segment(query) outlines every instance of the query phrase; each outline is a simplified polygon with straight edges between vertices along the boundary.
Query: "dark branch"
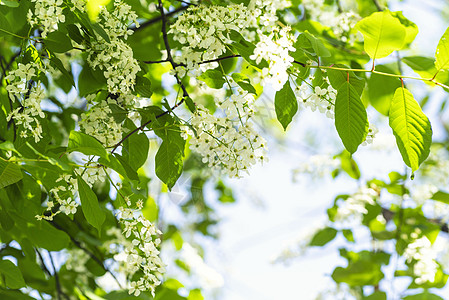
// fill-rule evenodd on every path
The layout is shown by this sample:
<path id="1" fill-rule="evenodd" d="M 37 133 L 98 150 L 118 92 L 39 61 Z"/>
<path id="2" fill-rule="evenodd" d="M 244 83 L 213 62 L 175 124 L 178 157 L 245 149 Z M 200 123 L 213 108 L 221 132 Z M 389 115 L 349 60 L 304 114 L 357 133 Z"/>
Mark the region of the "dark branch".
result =
<path id="1" fill-rule="evenodd" d="M 181 65 L 176 63 L 173 58 L 171 53 L 171 49 L 169 44 L 167 31 L 166 27 L 167 23 L 167 16 L 170 14 L 165 14 L 164 9 L 162 4 L 162 0 L 159 0 L 159 3 L 157 7 L 160 12 L 162 24 L 161 28 L 163 39 L 167 54 L 167 58 L 166 61 L 170 62 L 173 69 L 177 69 L 175 68 Z M 183 93 L 181 100 L 178 102 L 168 110 L 160 114 L 155 117 L 157 119 L 169 113 L 173 110 L 180 106 L 189 95 L 185 86 L 182 82 L 178 75 L 175 73 L 175 77 L 177 82 L 180 86 Z M 143 131 L 146 126 L 152 122 L 152 119 L 143 124 L 139 127 L 130 132 L 117 143 L 112 149 L 111 154 L 115 152 L 118 147 L 127 139 L 133 134 L 141 130 Z"/>
<path id="2" fill-rule="evenodd" d="M 295 60 L 294 62 L 293 60 L 293 62 L 302 66 L 302 67 L 306 67 L 307 65 L 306 64 Z"/>
<path id="3" fill-rule="evenodd" d="M 136 31 L 141 30 L 145 28 L 161 21 L 162 20 L 162 16 L 159 16 L 152 19 L 146 21 L 139 25 L 141 26 L 137 27 L 135 25 L 130 28 L 131 30 Z M 184 6 L 182 6 L 168 13 L 164 16 L 169 17 L 187 9 L 190 6 L 188 5 Z"/>

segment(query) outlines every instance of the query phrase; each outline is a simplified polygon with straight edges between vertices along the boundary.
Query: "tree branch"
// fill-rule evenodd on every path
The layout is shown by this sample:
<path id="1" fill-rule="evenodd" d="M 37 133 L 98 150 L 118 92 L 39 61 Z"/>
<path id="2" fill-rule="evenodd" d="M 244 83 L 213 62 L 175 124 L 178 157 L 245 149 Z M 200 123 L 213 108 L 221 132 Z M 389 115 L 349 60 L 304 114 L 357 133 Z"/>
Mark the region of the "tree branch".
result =
<path id="1" fill-rule="evenodd" d="M 139 25 L 141 26 L 137 27 L 134 25 L 131 27 L 130 28 L 131 30 L 136 31 L 141 30 L 156 23 L 157 23 L 162 20 L 162 16 L 159 16 L 152 19 L 146 21 Z M 182 6 L 172 11 L 167 13 L 165 16 L 169 17 L 187 9 L 190 5 L 185 5 L 187 6 Z"/>
<path id="2" fill-rule="evenodd" d="M 174 70 L 181 64 L 176 63 L 173 58 L 171 53 L 171 49 L 169 44 L 167 31 L 166 28 L 167 21 L 167 17 L 170 13 L 165 15 L 164 9 L 162 4 L 162 0 L 159 0 L 157 7 L 161 15 L 160 20 L 162 21 L 161 32 L 162 30 L 163 39 L 167 54 L 167 59 L 165 60 L 169 62 Z M 175 71 L 175 77 L 177 82 L 181 88 L 183 93 L 181 100 L 178 102 L 168 110 L 160 114 L 155 117 L 157 119 L 169 113 L 173 110 L 180 106 L 189 95 L 185 86 L 182 82 L 177 73 Z M 145 127 L 153 121 L 151 119 L 129 133 L 118 142 L 112 149 L 111 154 L 115 152 L 118 147 L 127 139 L 132 135 L 140 130 L 144 130 Z M 157 63 L 156 61 L 152 63 Z"/>

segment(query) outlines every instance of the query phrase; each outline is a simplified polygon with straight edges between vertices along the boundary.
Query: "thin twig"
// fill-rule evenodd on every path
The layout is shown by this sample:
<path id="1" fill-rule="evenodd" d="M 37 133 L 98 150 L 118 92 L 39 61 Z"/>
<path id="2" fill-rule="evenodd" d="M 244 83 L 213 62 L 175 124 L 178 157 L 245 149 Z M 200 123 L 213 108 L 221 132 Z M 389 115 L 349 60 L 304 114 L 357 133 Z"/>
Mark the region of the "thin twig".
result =
<path id="1" fill-rule="evenodd" d="M 141 30 L 162 20 L 162 16 L 159 16 L 152 19 L 146 21 L 139 25 L 141 26 L 137 27 L 134 25 L 131 27 L 130 28 L 131 30 L 136 31 Z M 172 11 L 167 13 L 166 16 L 169 17 L 182 11 L 186 10 L 189 6 L 190 5 L 185 5 L 187 6 L 182 6 Z"/>
<path id="2" fill-rule="evenodd" d="M 81 243 L 74 238 L 66 231 L 65 231 L 68 235 L 71 240 L 74 244 L 77 247 L 82 250 L 87 254 L 96 262 L 102 267 L 104 271 L 108 272 L 113 278 L 121 289 L 123 289 L 122 285 L 121 284 L 111 270 L 110 270 L 104 265 L 102 260 L 101 260 L 93 253 L 88 249 L 81 245 Z M 50 224 L 56 228 L 64 231 L 60 226 L 53 222 L 48 221 Z"/>
<path id="3" fill-rule="evenodd" d="M 383 9 L 380 5 L 377 0 L 372 0 L 378 11 L 382 11 Z"/>
<path id="4" fill-rule="evenodd" d="M 50 260 L 53 270 L 53 276 L 55 279 L 56 288 L 57 292 L 57 298 L 60 300 L 61 300 L 61 296 L 65 293 L 62 292 L 61 287 L 57 270 L 52 256 L 50 251 L 47 250 Z M 69 297 L 65 296 L 66 299 L 69 299 L 67 298 Z"/>

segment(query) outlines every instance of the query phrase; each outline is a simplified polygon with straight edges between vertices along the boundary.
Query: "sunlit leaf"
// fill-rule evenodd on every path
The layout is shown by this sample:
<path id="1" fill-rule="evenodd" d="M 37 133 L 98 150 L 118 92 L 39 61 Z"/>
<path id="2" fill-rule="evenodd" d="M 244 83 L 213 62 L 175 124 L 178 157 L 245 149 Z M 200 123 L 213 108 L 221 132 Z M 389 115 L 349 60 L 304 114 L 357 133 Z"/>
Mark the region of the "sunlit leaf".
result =
<path id="1" fill-rule="evenodd" d="M 401 49 L 404 45 L 407 33 L 405 28 L 397 18 L 393 17 L 390 11 L 386 10 L 380 12 L 376 12 L 358 22 L 356 28 L 364 35 L 364 48 L 368 55 L 373 59 L 383 58 L 391 54 L 393 51 Z"/>
<path id="2" fill-rule="evenodd" d="M 406 89 L 402 87 L 396 90 L 391 105 L 389 115 L 389 123 L 396 138 L 397 144 L 405 164 L 411 168 L 413 172 L 417 170 L 422 162 L 426 159 L 429 154 L 432 140 L 432 129 L 429 120 L 423 112 L 411 93 Z"/>

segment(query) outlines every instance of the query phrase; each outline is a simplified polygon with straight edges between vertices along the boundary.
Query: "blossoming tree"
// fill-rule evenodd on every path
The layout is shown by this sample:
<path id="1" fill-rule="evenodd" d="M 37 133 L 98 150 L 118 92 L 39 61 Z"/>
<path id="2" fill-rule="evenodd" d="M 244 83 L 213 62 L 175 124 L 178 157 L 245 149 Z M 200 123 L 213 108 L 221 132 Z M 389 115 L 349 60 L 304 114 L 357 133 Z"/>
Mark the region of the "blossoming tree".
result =
<path id="1" fill-rule="evenodd" d="M 429 88 L 445 93 L 449 90 L 449 31 L 442 36 L 433 57 L 407 56 L 410 46 L 418 32 L 417 26 L 399 11 L 389 11 L 386 1 L 262 0 L 191 1 L 145 0 L 1 0 L 0 5 L 1 82 L 0 93 L 0 299 L 48 298 L 123 299 L 131 294 L 142 299 L 203 299 L 201 291 L 193 289 L 184 297 L 177 293 L 182 283 L 164 276 L 166 264 L 176 264 L 189 274 L 189 266 L 181 260 L 161 260 L 161 247 L 170 242 L 180 251 L 183 243 L 181 229 L 175 224 L 168 224 L 158 214 L 162 206 L 150 189 L 150 182 L 160 181 L 165 189 L 171 190 L 183 174 L 191 187 L 190 199 L 181 203 L 184 213 L 200 210 L 198 219 L 190 225 L 196 233 L 213 236 L 211 228 L 217 221 L 202 192 L 207 181 L 214 184 L 220 202 L 234 202 L 232 190 L 216 177 L 240 177 L 249 173 L 252 166 L 267 161 L 267 130 L 254 122 L 262 116 L 258 100 L 271 94 L 276 120 L 286 131 L 299 109 L 310 109 L 333 120 L 344 151 L 335 156 L 332 175 L 344 173 L 361 182 L 359 191 L 338 196 L 328 212 L 329 224 L 301 242 L 306 246 L 324 246 L 341 233 L 349 246 L 340 250 L 349 265 L 336 267 L 332 274 L 333 280 L 351 291 L 359 299 L 387 299 L 388 288 L 384 285 L 384 266 L 395 268 L 394 277 L 409 277 L 412 283 L 404 287 L 405 299 L 441 299 L 429 289 L 445 287 L 448 275 L 432 247 L 440 232 L 447 232 L 447 214 L 423 211 L 425 205 L 449 205 L 447 150 L 447 140 L 432 142 L 432 124 L 422 110 L 423 100 L 414 97 L 408 82 L 425 82 Z M 388 119 L 406 170 L 403 174 L 390 172 L 389 181 L 363 178 L 353 157 L 360 145 L 371 144 L 378 130 L 368 118 L 367 109 Z M 365 249 L 351 250 L 357 228 L 367 228 L 373 244 Z M 427 181 L 426 190 L 417 201 L 414 190 Z M 403 75 L 402 66 L 408 66 L 416 75 Z M 108 276 L 113 283 L 105 284 L 102 276 Z"/>

